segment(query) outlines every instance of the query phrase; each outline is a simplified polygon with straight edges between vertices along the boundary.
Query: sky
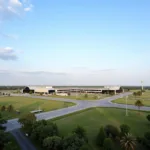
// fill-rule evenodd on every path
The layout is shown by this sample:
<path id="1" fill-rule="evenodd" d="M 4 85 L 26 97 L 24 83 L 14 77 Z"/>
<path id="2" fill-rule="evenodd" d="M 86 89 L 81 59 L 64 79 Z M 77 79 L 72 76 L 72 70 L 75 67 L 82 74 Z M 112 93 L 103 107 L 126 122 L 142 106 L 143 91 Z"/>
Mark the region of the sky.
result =
<path id="1" fill-rule="evenodd" d="M 150 85 L 150 0 L 75 0 L 0 0 L 0 85 L 83 85 L 140 85 L 142 80 L 144 81 L 144 85 Z"/>

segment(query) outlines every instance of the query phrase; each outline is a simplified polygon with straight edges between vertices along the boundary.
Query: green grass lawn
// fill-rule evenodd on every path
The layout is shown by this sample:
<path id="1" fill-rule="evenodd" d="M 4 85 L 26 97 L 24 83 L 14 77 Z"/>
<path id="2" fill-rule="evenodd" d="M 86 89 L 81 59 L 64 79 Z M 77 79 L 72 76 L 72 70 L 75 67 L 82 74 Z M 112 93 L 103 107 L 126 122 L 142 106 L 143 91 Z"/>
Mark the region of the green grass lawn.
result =
<path id="1" fill-rule="evenodd" d="M 65 107 L 68 107 L 74 105 L 73 103 L 70 103 L 58 101 L 45 100 L 32 98 L 24 97 L 0 97 L 0 107 L 4 105 L 7 107 L 9 105 L 13 105 L 13 106 L 15 110 L 19 110 L 21 112 L 20 115 L 16 114 L 16 112 L 11 112 L 11 113 L 6 111 L 2 112 L 1 112 L 3 117 L 6 119 L 14 118 L 19 117 L 25 114 L 25 113 L 29 113 L 30 111 L 39 109 L 39 108 L 45 111 L 48 111 L 58 109 Z"/>
<path id="2" fill-rule="evenodd" d="M 86 110 L 73 114 L 62 117 L 57 118 L 54 120 L 53 121 L 57 124 L 60 131 L 60 134 L 65 136 L 66 135 L 72 131 L 77 125 L 81 125 L 82 126 L 86 129 L 89 140 L 89 142 L 93 150 L 97 150 L 99 149 L 95 146 L 95 142 L 94 141 L 99 130 L 100 126 L 104 126 L 108 124 L 110 124 L 114 125 L 118 127 L 118 129 L 121 124 L 126 124 L 130 126 L 131 128 L 131 133 L 136 136 L 143 136 L 144 132 L 149 131 L 150 131 L 150 124 L 146 119 L 147 114 L 148 116 L 148 112 L 141 112 L 141 115 L 139 115 L 137 111 L 129 110 L 129 115 L 127 118 L 125 115 L 125 111 L 124 109 L 110 108 L 93 108 Z"/>
<path id="3" fill-rule="evenodd" d="M 74 95 L 70 96 L 66 96 L 52 95 L 49 97 L 62 98 L 70 99 L 83 100 L 95 100 L 102 99 L 108 97 L 110 97 L 110 95 L 102 94 L 88 94 L 88 97 L 85 97 L 85 94 L 79 94 L 76 96 L 77 95 L 72 96 Z"/>
<path id="4" fill-rule="evenodd" d="M 127 104 L 132 105 L 134 105 L 136 101 L 137 100 L 141 100 L 143 102 L 144 106 L 150 106 L 150 91 L 145 91 L 147 92 L 144 92 L 142 96 L 136 96 L 136 97 L 132 95 L 129 96 L 127 100 Z M 115 103 L 126 104 L 126 99 L 125 98 L 121 98 L 113 101 L 111 101 Z"/>

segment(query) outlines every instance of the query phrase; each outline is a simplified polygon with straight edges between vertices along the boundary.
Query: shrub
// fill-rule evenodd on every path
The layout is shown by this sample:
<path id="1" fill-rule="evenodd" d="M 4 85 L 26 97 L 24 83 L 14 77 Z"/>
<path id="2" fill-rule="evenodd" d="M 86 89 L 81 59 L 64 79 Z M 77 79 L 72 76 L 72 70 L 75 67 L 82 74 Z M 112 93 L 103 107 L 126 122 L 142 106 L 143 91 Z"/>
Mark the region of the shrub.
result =
<path id="1" fill-rule="evenodd" d="M 81 150 L 91 150 L 88 144 L 84 144 L 80 149 Z"/>
<path id="2" fill-rule="evenodd" d="M 4 150 L 3 149 L 5 145 L 8 141 L 8 138 L 5 132 L 1 130 L 0 131 L 0 150 Z"/>
<path id="3" fill-rule="evenodd" d="M 119 136 L 119 132 L 118 128 L 112 125 L 106 125 L 105 128 L 104 127 L 107 137 L 111 137 L 110 136 L 113 138 L 117 138 L 115 137 Z"/>
<path id="4" fill-rule="evenodd" d="M 128 125 L 124 124 L 123 124 L 119 126 L 121 127 L 120 128 L 122 135 L 124 135 L 130 132 L 130 127 Z"/>
<path id="5" fill-rule="evenodd" d="M 95 99 L 98 99 L 98 96 L 96 95 L 95 94 L 93 98 Z"/>
<path id="6" fill-rule="evenodd" d="M 142 94 L 142 91 L 138 91 L 137 94 L 139 96 L 143 95 Z"/>
<path id="7" fill-rule="evenodd" d="M 148 121 L 150 121 L 150 115 L 148 115 L 147 118 Z"/>
<path id="8" fill-rule="evenodd" d="M 14 107 L 11 105 L 10 104 L 7 108 L 8 112 L 10 112 L 14 111 Z"/>
<path id="9" fill-rule="evenodd" d="M 71 96 L 71 94 L 72 93 L 68 92 L 68 96 Z"/>
<path id="10" fill-rule="evenodd" d="M 86 130 L 82 127 L 81 126 L 77 126 L 73 131 L 73 133 L 77 134 L 79 138 L 82 138 L 86 141 L 84 142 L 88 142 L 88 139 L 86 134 Z"/>
<path id="11" fill-rule="evenodd" d="M 62 139 L 60 137 L 56 136 L 51 136 L 53 137 L 47 137 L 47 138 L 43 140 L 43 147 L 44 147 L 48 150 L 61 150 L 62 148 Z"/>
<path id="12" fill-rule="evenodd" d="M 96 139 L 96 144 L 99 146 L 103 146 L 105 138 L 106 138 L 106 134 L 104 130 L 103 125 L 100 129 Z"/>
<path id="13" fill-rule="evenodd" d="M 88 98 L 88 94 L 85 94 L 84 97 L 87 98 Z"/>
<path id="14" fill-rule="evenodd" d="M 112 138 L 106 138 L 104 141 L 104 150 L 113 150 L 113 143 L 111 139 Z"/>
<path id="15" fill-rule="evenodd" d="M 1 108 L 1 111 L 5 111 L 6 109 L 7 108 L 3 105 Z"/>
<path id="16" fill-rule="evenodd" d="M 148 140 L 150 140 L 150 132 L 146 132 L 144 135 L 144 137 Z"/>
<path id="17" fill-rule="evenodd" d="M 31 92 L 30 90 L 29 94 L 33 94 L 32 90 Z"/>
<path id="18" fill-rule="evenodd" d="M 84 139 L 79 138 L 77 134 L 72 134 L 64 138 L 63 143 L 63 150 L 79 150 L 85 143 Z"/>

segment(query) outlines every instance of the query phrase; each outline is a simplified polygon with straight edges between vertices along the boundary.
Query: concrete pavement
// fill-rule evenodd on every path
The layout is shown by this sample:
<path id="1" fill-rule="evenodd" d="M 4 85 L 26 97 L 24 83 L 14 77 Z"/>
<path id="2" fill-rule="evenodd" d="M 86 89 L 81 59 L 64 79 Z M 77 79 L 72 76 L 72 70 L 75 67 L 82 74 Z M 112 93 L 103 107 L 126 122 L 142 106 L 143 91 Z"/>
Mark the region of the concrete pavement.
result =
<path id="1" fill-rule="evenodd" d="M 49 97 L 39 96 L 25 95 L 27 97 L 38 98 L 46 100 L 54 100 L 61 101 L 77 103 L 75 104 L 77 105 L 66 108 L 63 108 L 58 110 L 48 111 L 50 112 L 45 112 L 37 114 L 36 113 L 37 120 L 41 120 L 43 119 L 48 120 L 57 117 L 61 116 L 75 112 L 89 108 L 94 107 L 111 107 L 122 108 L 126 108 L 126 105 L 122 104 L 116 104 L 111 102 L 111 101 L 122 97 L 122 96 L 126 96 L 131 94 L 133 93 L 122 93 L 124 94 L 116 95 L 111 97 L 105 98 L 101 100 L 91 100 L 87 101 L 83 100 L 74 100 L 70 99 L 58 98 Z M 18 119 L 10 119 L 12 120 L 8 120 L 8 122 L 4 125 L 7 127 L 7 131 L 13 131 L 11 130 L 17 129 L 21 127 L 19 123 L 18 124 Z M 128 109 L 132 109 L 137 110 L 137 109 L 138 108 L 133 105 L 128 105 Z M 148 111 L 150 111 L 150 107 L 142 107 L 141 110 Z M 19 95 L 17 96 L 21 96 L 21 95 Z"/>

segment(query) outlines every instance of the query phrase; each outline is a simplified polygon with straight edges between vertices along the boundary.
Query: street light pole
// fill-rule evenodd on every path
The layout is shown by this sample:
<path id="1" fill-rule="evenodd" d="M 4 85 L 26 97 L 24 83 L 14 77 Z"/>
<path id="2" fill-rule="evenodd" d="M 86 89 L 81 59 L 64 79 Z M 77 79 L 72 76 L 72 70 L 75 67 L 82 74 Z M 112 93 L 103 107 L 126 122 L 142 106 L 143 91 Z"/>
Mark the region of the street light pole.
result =
<path id="1" fill-rule="evenodd" d="M 76 88 L 76 100 L 77 98 L 77 86 Z"/>
<path id="2" fill-rule="evenodd" d="M 128 116 L 128 111 L 127 102 L 128 96 L 126 96 L 126 116 Z"/>
<path id="3" fill-rule="evenodd" d="M 143 85 L 143 81 L 141 81 L 141 84 L 142 88 L 141 86 L 142 92 L 144 90 Z"/>

